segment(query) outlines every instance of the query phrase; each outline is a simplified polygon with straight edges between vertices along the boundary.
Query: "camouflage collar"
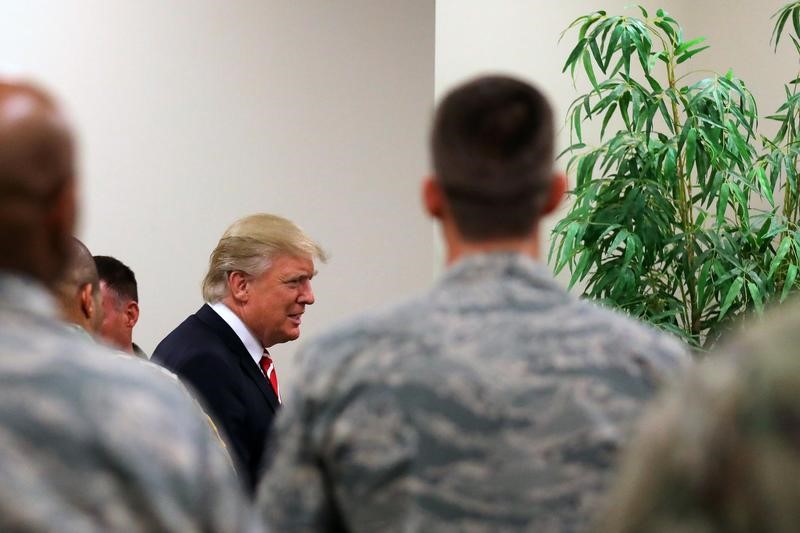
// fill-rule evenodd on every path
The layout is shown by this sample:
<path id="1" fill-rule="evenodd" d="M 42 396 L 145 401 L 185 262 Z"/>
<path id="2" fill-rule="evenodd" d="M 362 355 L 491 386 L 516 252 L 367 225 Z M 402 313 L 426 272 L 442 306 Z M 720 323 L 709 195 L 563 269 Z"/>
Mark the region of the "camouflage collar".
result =
<path id="1" fill-rule="evenodd" d="M 97 341 L 86 329 L 79 325 L 69 322 L 63 322 L 64 328 L 71 333 L 95 344 Z"/>
<path id="2" fill-rule="evenodd" d="M 554 288 L 559 288 L 549 270 L 543 265 L 529 256 L 520 253 L 503 251 L 487 253 L 471 254 L 460 259 L 447 270 L 443 277 L 442 282 L 446 283 L 452 280 L 473 279 L 477 277 L 525 277 Z"/>
<path id="3" fill-rule="evenodd" d="M 559 286 L 546 266 L 523 254 L 511 252 L 494 252 L 490 253 L 470 255 L 460 260 L 447 270 L 434 290 L 433 299 L 444 305 L 468 308 L 492 308 L 498 306 L 562 301 L 572 298 L 564 289 Z"/>
<path id="4" fill-rule="evenodd" d="M 0 271 L 0 309 L 20 311 L 39 316 L 50 318 L 57 318 L 57 312 L 54 299 L 41 283 L 30 277 L 4 271 Z"/>

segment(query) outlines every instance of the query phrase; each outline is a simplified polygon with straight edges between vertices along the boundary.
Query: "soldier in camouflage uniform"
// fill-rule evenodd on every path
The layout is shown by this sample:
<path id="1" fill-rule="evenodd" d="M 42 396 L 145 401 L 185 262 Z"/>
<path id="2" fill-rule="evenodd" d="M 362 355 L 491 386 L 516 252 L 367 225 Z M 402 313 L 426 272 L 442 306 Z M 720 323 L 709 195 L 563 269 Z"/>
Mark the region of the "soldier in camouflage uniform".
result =
<path id="1" fill-rule="evenodd" d="M 298 392 L 278 418 L 274 441 L 264 455 L 272 460 L 259 491 L 257 503 L 265 521 L 281 531 L 430 531 L 479 532 L 521 530 L 564 533 L 584 528 L 606 483 L 618 447 L 625 441 L 629 424 L 663 379 L 678 371 L 687 357 L 679 343 L 624 317 L 572 297 L 556 285 L 547 269 L 538 262 L 537 222 L 557 206 L 565 187 L 565 178 L 552 172 L 554 138 L 551 112 L 543 96 L 528 84 L 502 76 L 477 79 L 448 95 L 437 112 L 432 138 L 435 176 L 424 184 L 425 209 L 442 223 L 449 270 L 428 294 L 399 306 L 356 319 L 306 346 L 300 356 L 305 362 Z"/>
<path id="2" fill-rule="evenodd" d="M 85 533 L 95 531 L 252 531 L 253 522 L 229 460 L 200 410 L 176 379 L 155 365 L 121 356 L 67 330 L 59 320 L 56 302 L 44 286 L 55 281 L 68 256 L 75 212 L 73 150 L 70 132 L 51 98 L 32 86 L 0 80 L 0 531 L 56 531 Z"/>
<path id="3" fill-rule="evenodd" d="M 800 300 L 774 311 L 758 325 L 735 338 L 717 354 L 710 355 L 681 385 L 664 396 L 644 417 L 639 437 L 626 456 L 623 471 L 606 513 L 602 513 L 603 531 L 611 533 L 793 533 L 800 530 L 800 361 L 796 348 L 800 345 Z"/>

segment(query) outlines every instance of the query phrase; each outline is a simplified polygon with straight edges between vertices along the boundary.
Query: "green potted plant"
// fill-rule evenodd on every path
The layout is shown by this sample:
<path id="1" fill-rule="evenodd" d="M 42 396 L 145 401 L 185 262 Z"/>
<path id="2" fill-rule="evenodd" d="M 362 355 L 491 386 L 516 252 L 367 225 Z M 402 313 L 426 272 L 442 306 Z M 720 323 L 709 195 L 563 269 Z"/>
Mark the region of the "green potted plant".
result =
<path id="1" fill-rule="evenodd" d="M 601 10 L 576 19 L 564 33 L 578 33 L 563 70 L 584 75 L 591 88 L 574 100 L 567 114 L 572 143 L 563 154 L 569 157 L 567 169 L 575 172 L 574 202 L 567 216 L 556 226 L 549 256 L 557 272 L 567 267 L 572 271 L 570 286 L 581 282 L 587 296 L 613 306 L 678 335 L 697 348 L 711 346 L 732 319 L 752 309 L 760 312 L 768 302 L 784 298 L 797 284 L 798 240 L 796 226 L 796 118 L 795 92 L 775 118 L 786 120 L 785 133 L 769 140 L 757 136 L 758 114 L 755 100 L 744 83 L 729 70 L 724 74 L 696 73 L 687 68 L 694 56 L 706 49 L 703 38 L 685 40 L 679 23 L 660 8 L 652 17 L 641 5 L 636 16 L 612 16 Z M 778 23 L 791 19 L 800 27 L 797 2 L 780 11 Z M 789 200 L 777 205 L 774 192 L 782 189 Z M 586 121 L 594 124 L 594 137 L 584 133 Z M 776 44 L 785 26 L 777 24 L 773 37 Z"/>

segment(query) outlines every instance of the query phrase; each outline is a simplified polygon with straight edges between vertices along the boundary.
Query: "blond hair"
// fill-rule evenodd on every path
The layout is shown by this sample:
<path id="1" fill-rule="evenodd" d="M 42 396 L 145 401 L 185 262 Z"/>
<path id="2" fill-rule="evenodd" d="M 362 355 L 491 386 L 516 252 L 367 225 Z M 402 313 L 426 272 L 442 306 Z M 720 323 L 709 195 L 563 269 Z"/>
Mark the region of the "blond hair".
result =
<path id="1" fill-rule="evenodd" d="M 209 268 L 202 285 L 202 293 L 205 301 L 211 303 L 219 301 L 228 295 L 227 274 L 237 270 L 253 277 L 260 275 L 268 269 L 273 258 L 279 255 L 300 256 L 309 256 L 324 262 L 328 257 L 321 247 L 295 224 L 285 218 L 271 214 L 261 213 L 248 216 L 234 222 L 225 232 L 210 256 Z"/>

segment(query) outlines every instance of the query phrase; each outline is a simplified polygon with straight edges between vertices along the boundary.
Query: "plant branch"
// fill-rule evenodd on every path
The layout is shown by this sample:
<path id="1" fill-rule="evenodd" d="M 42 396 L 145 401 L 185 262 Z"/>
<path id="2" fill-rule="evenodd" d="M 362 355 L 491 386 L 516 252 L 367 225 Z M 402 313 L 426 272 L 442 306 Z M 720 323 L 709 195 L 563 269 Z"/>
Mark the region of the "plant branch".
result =
<path id="1" fill-rule="evenodd" d="M 697 291 L 694 273 L 694 224 L 691 200 L 692 196 L 690 175 L 686 175 L 685 169 L 686 157 L 685 159 L 686 146 L 679 155 L 676 164 L 676 179 L 678 183 L 678 204 L 683 234 L 683 244 L 685 249 L 686 293 L 681 294 L 688 308 L 686 312 L 687 326 L 693 336 L 700 336 L 700 318 L 701 312 L 697 304 Z M 677 94 L 677 81 L 675 75 L 675 58 L 670 50 L 666 66 L 669 87 Z M 679 129 L 681 118 L 677 103 L 674 98 L 671 102 L 673 121 L 677 132 L 689 125 L 689 117 Z"/>

